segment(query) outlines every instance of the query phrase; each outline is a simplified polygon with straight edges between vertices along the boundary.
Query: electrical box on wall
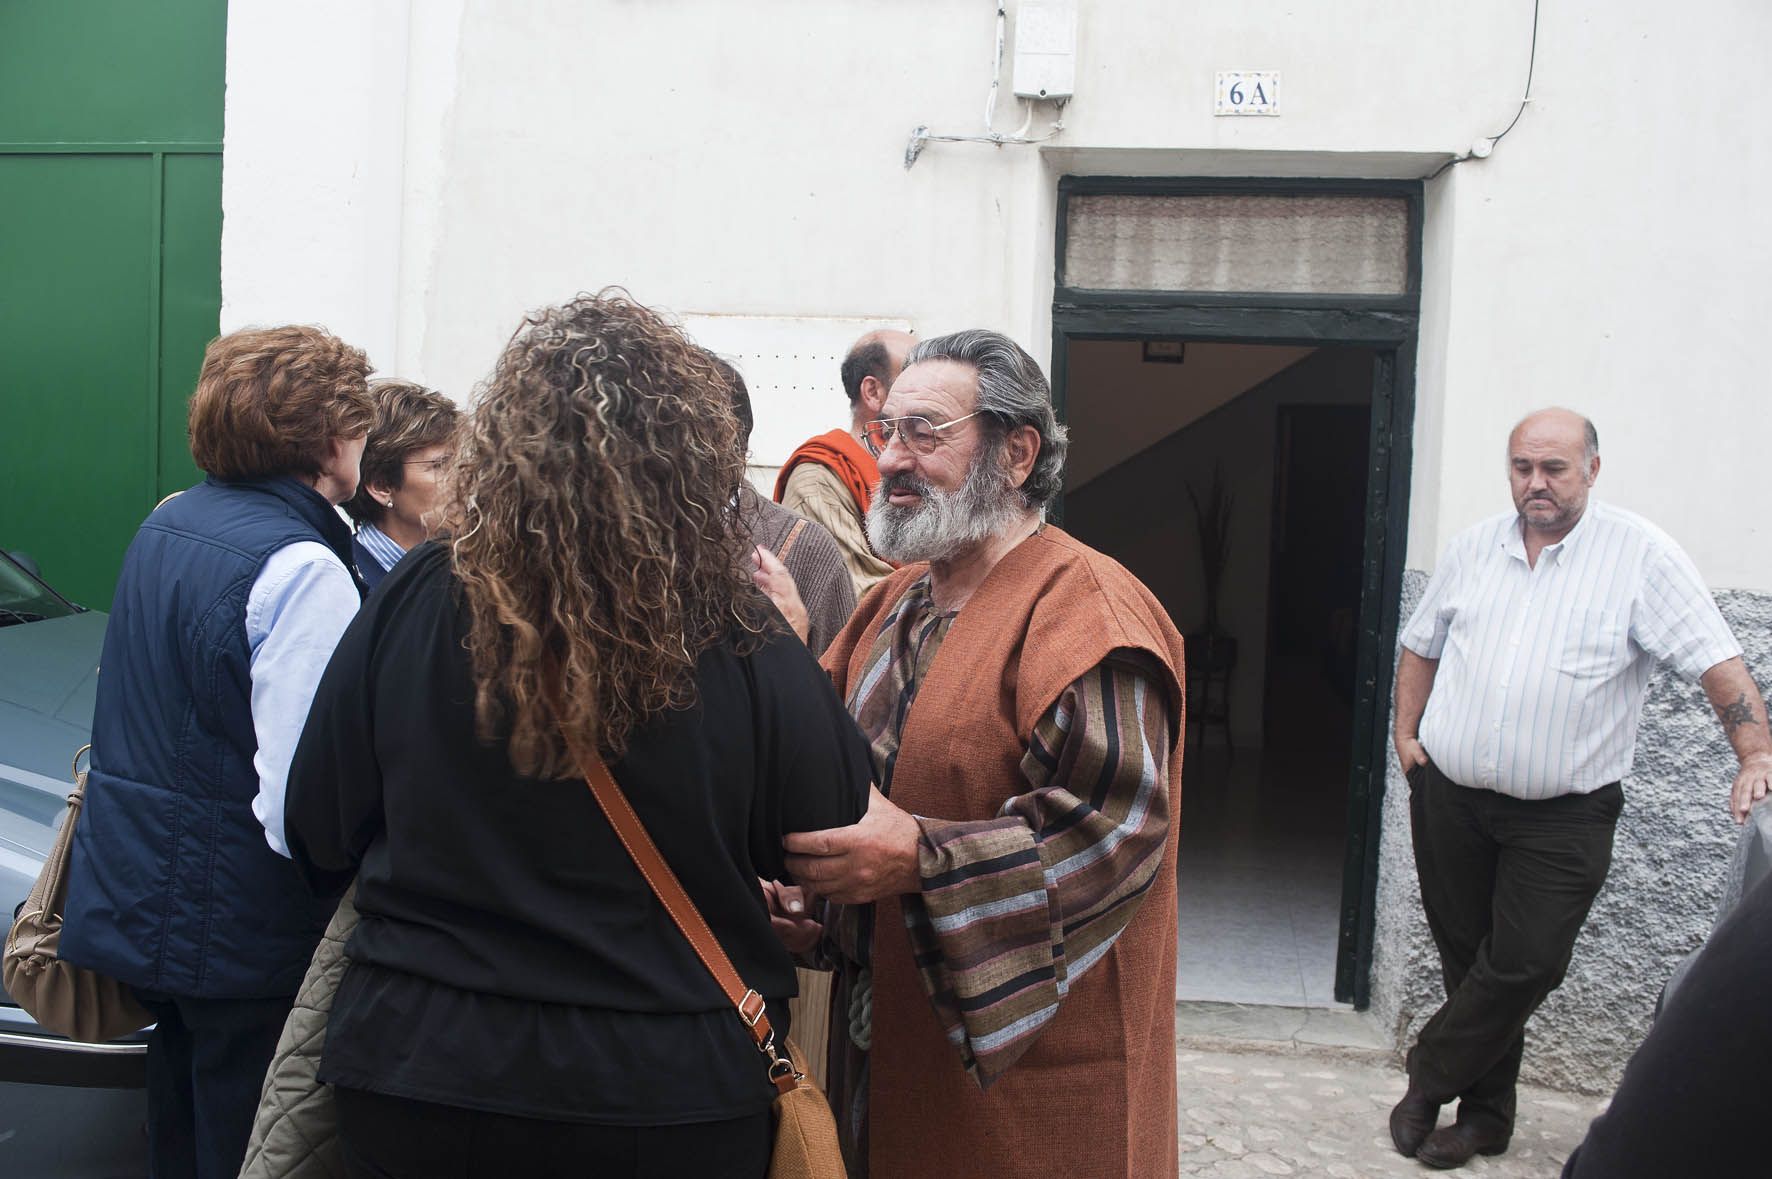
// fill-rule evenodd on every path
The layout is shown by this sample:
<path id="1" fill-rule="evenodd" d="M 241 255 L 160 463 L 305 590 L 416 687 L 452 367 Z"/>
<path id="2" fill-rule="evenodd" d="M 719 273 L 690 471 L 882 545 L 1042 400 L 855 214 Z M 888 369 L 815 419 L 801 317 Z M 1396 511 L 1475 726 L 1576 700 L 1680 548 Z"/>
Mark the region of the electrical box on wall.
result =
<path id="1" fill-rule="evenodd" d="M 1049 100 L 1068 99 L 1074 93 L 1078 15 L 1078 0 L 1023 0 L 1016 8 L 1013 90 L 1018 97 Z"/>

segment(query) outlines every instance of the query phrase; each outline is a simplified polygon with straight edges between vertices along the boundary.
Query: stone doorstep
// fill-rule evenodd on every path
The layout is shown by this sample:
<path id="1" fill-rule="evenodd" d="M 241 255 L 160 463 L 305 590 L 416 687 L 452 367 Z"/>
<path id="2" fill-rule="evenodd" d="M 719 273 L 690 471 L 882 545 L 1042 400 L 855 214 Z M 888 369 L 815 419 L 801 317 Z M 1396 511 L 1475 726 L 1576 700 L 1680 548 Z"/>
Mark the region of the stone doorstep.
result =
<path id="1" fill-rule="evenodd" d="M 1274 1053 L 1330 1057 L 1379 1065 L 1401 1064 L 1401 1057 L 1394 1039 L 1386 1034 L 1370 1012 L 1360 1012 L 1348 1007 L 1325 1008 L 1243 1004 L 1215 1001 L 1181 1001 L 1176 1004 L 1177 1048 L 1225 1052 Z"/>

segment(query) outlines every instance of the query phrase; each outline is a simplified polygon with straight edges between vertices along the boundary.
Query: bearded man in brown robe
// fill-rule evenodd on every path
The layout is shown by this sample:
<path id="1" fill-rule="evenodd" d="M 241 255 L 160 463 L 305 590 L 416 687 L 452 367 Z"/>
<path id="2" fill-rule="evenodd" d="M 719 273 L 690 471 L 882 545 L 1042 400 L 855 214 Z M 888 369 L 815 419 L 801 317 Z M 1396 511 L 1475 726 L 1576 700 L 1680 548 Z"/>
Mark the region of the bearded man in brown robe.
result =
<path id="1" fill-rule="evenodd" d="M 984 1177 L 1063 1173 L 1069 1179 L 1176 1175 L 1178 1165 L 1174 1047 L 1176 940 L 1175 855 L 1183 725 L 1182 641 L 1160 604 L 1119 564 L 1044 522 L 1045 506 L 1060 488 L 1065 442 L 1038 365 L 1011 339 L 971 330 L 917 344 L 866 437 L 882 475 L 867 522 L 874 550 L 905 565 L 871 590 L 823 659 L 875 754 L 879 781 L 865 819 L 851 827 L 788 837 L 789 866 L 800 885 L 830 901 L 826 946 L 839 965 L 830 1086 L 856 1173 Z"/>

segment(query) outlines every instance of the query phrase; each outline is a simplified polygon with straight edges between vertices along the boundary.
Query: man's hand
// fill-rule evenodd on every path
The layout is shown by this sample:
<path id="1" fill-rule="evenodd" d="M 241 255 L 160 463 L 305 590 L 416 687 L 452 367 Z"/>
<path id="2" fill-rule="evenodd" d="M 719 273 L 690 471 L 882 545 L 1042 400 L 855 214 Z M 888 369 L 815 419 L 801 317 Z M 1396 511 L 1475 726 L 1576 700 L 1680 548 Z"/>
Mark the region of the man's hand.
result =
<path id="1" fill-rule="evenodd" d="M 1399 732 L 1393 737 L 1401 771 L 1406 777 L 1416 766 L 1428 764 L 1429 759 L 1428 754 L 1417 736 Z"/>
<path id="2" fill-rule="evenodd" d="M 811 917 L 811 898 L 802 888 L 768 880 L 759 880 L 767 902 L 773 931 L 790 954 L 802 955 L 810 953 L 817 945 L 822 935 L 822 925 Z"/>
<path id="3" fill-rule="evenodd" d="M 919 891 L 918 852 L 921 829 L 913 817 L 887 800 L 876 788 L 870 786 L 869 807 L 861 821 L 848 827 L 787 835 L 783 843 L 788 853 L 786 864 L 795 879 L 812 892 L 843 904 L 863 904 L 885 897 Z"/>
<path id="4" fill-rule="evenodd" d="M 1769 727 L 1767 707 L 1742 658 L 1737 656 L 1715 665 L 1705 672 L 1700 681 L 1738 758 L 1739 771 L 1730 794 L 1729 810 L 1737 825 L 1745 822 L 1751 807 L 1767 795 L 1772 768 L 1772 731 Z"/>
<path id="5" fill-rule="evenodd" d="M 768 596 L 803 643 L 808 639 L 810 625 L 808 614 L 796 584 L 783 562 L 767 549 L 757 545 L 753 551 L 752 582 Z"/>
<path id="6" fill-rule="evenodd" d="M 1730 811 L 1737 825 L 1745 823 L 1753 805 L 1766 798 L 1772 787 L 1772 754 L 1759 753 L 1743 759 L 1731 793 Z"/>

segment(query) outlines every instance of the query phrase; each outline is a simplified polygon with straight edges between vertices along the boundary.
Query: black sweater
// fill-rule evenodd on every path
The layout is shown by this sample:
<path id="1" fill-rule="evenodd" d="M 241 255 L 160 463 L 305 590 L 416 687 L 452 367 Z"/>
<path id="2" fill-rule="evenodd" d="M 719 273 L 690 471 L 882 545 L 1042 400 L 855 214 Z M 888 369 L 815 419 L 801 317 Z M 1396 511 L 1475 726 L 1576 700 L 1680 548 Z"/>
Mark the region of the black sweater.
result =
<path id="1" fill-rule="evenodd" d="M 513 772 L 504 742 L 476 740 L 465 611 L 443 547 L 421 547 L 384 581 L 345 634 L 318 688 L 289 776 L 285 826 L 294 861 L 316 891 L 339 891 L 355 874 L 362 921 L 346 950 L 353 963 L 334 1000 L 321 1079 L 403 1097 L 526 1116 L 630 1124 L 663 1124 L 744 1116 L 770 1104 L 761 1058 L 723 996 L 633 866 L 582 780 L 538 781 Z M 697 667 L 698 702 L 637 731 L 612 773 L 749 986 L 771 998 L 770 1019 L 785 1028 L 785 999 L 796 991 L 792 961 L 772 933 L 756 878 L 783 878 L 783 834 L 850 824 L 862 817 L 872 772 L 867 748 L 821 669 L 799 641 L 785 634 L 744 657 L 723 646 L 705 652 Z"/>

